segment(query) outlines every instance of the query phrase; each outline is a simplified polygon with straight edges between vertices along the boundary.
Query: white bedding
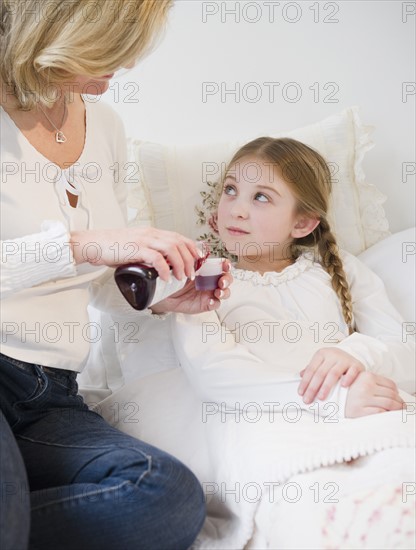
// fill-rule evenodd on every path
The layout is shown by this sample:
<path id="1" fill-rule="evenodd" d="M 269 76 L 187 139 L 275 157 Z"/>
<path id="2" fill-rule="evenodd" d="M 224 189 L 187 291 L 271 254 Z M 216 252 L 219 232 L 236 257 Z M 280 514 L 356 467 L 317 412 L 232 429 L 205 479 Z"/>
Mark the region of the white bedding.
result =
<path id="1" fill-rule="evenodd" d="M 181 369 L 176 368 L 142 378 L 116 392 L 100 404 L 99 411 L 115 426 L 175 455 L 193 470 L 203 485 L 207 500 L 208 519 L 194 547 L 207 549 L 256 548 L 414 548 L 414 536 L 409 525 L 414 519 L 415 480 L 414 463 L 415 409 L 411 395 L 407 397 L 408 411 L 388 413 L 334 423 L 328 423 L 305 412 L 297 422 L 285 420 L 279 412 L 271 417 L 263 415 L 255 422 L 249 420 L 248 412 L 242 416 L 214 414 L 211 405 L 197 399 Z M 368 540 L 359 542 L 359 546 L 343 546 L 342 538 L 347 531 L 351 537 L 360 538 L 365 530 Z M 375 520 L 365 528 L 365 523 L 377 509 L 383 512 L 382 530 Z M 350 463 L 339 463 L 343 457 L 361 457 Z M 394 536 L 398 546 L 382 546 Z M 401 525 L 404 530 L 401 534 L 394 532 Z M 354 502 L 358 499 L 364 500 L 360 507 Z"/>
<path id="2" fill-rule="evenodd" d="M 98 410 L 113 425 L 175 455 L 193 470 L 203 485 L 206 494 L 208 517 L 194 547 L 210 549 L 334 549 L 339 548 L 376 549 L 387 548 L 412 549 L 416 547 L 415 530 L 415 398 L 407 394 L 404 399 L 409 403 L 406 411 L 383 414 L 331 423 L 304 412 L 296 423 L 276 412 L 272 417 L 263 414 L 255 422 L 248 412 L 237 423 L 235 414 L 222 416 L 212 403 L 203 403 L 198 399 L 178 364 L 170 343 L 169 322 L 148 318 L 139 333 L 138 343 L 125 340 L 121 331 L 118 348 L 102 356 L 106 362 L 103 379 L 98 381 L 98 371 L 86 371 L 80 379 L 104 389 L 93 396 L 114 392 L 98 404 Z M 411 229 L 381 248 L 384 255 L 390 245 L 397 253 L 403 242 L 413 243 Z M 413 288 L 413 280 L 402 272 L 401 287 Z M 399 266 L 408 273 L 414 268 L 414 256 L 409 255 L 409 263 Z M 386 257 L 377 264 L 380 269 L 390 272 L 391 265 Z M 411 311 L 400 309 L 403 304 L 396 304 L 409 323 L 413 321 Z M 122 318 L 107 321 L 123 327 Z M 151 373 L 148 366 L 154 359 L 156 365 Z M 380 257 L 369 253 L 368 257 L 374 262 Z M 386 292 L 395 280 L 389 277 Z M 114 362 L 118 357 L 122 366 L 116 368 Z"/>
<path id="3" fill-rule="evenodd" d="M 262 501 L 256 513 L 254 535 L 246 549 L 267 548 L 291 550 L 328 549 L 346 548 L 351 549 L 372 549 L 415 548 L 414 483 L 402 481 L 414 478 L 414 468 L 415 456 L 414 449 L 390 449 L 359 459 L 352 463 L 327 467 L 291 477 L 287 484 L 289 499 L 281 498 L 271 507 L 266 500 Z M 297 492 L 291 498 L 289 490 L 292 483 Z M 297 493 L 301 498 L 294 502 Z M 333 493 L 340 486 L 339 492 Z"/>

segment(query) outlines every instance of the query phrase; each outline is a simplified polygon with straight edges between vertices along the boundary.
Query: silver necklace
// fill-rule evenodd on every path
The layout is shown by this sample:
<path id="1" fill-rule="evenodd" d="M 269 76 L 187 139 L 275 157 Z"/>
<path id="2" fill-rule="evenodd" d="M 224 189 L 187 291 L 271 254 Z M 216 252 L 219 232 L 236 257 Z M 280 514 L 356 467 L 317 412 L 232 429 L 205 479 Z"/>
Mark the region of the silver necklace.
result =
<path id="1" fill-rule="evenodd" d="M 59 128 L 55 125 L 46 113 L 39 104 L 38 106 L 40 110 L 48 121 L 56 131 L 55 135 L 55 139 L 57 143 L 64 143 L 68 140 L 64 134 L 61 130 L 62 127 L 64 122 L 67 110 L 66 101 L 65 95 L 64 97 L 64 110 L 62 119 Z"/>

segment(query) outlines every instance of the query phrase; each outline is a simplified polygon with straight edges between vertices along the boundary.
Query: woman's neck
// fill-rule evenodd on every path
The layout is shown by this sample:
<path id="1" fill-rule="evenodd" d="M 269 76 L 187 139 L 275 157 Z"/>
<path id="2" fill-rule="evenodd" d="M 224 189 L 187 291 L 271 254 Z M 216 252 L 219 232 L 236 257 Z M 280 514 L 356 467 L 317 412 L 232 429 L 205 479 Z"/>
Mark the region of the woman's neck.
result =
<path id="1" fill-rule="evenodd" d="M 86 109 L 81 96 L 75 93 L 71 94 L 71 100 L 64 104 L 64 97 L 60 98 L 50 109 L 36 105 L 32 110 L 21 110 L 18 99 L 9 92 L 2 95 L 2 107 L 17 128 L 35 150 L 45 158 L 64 169 L 78 161 L 85 147 L 86 135 Z M 66 140 L 57 141 L 57 131 L 61 132 Z"/>
<path id="2" fill-rule="evenodd" d="M 6 84 L 1 78 L 0 80 L 0 104 L 6 112 L 10 113 L 21 110 L 21 106 L 19 101 L 15 94 L 14 94 L 11 86 Z M 53 115 L 54 111 L 59 111 L 62 109 L 62 105 L 65 99 L 66 99 L 67 104 L 73 101 L 75 94 L 71 94 L 72 98 L 67 97 L 63 90 L 59 89 L 57 99 L 52 106 L 49 108 L 45 106 L 42 108 Z M 37 105 L 33 109 L 25 112 L 33 112 L 35 113 L 39 110 Z"/>

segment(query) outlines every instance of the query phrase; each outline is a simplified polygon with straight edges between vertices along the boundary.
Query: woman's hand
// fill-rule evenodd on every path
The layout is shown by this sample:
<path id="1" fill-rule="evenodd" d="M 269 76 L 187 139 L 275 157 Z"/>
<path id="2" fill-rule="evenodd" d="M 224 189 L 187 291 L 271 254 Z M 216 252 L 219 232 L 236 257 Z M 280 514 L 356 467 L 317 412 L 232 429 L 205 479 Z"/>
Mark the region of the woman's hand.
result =
<path id="1" fill-rule="evenodd" d="M 195 275 L 194 264 L 199 255 L 194 241 L 174 232 L 161 230 L 150 227 L 140 227 L 136 228 L 123 228 L 111 230 L 95 230 L 72 232 L 70 242 L 76 264 L 87 262 L 96 265 L 115 266 L 134 263 L 142 263 L 154 267 L 158 272 L 162 280 L 167 281 L 170 275 L 170 265 L 175 278 L 180 280 L 187 277 L 192 279 Z"/>
<path id="2" fill-rule="evenodd" d="M 160 302 L 150 307 L 153 313 L 165 313 L 170 312 L 194 314 L 217 309 L 220 305 L 222 299 L 227 299 L 230 295 L 229 287 L 233 279 L 229 272 L 230 268 L 230 264 L 228 260 L 224 260 L 223 265 L 223 271 L 225 272 L 219 280 L 218 284 L 218 288 L 213 291 L 197 291 L 193 281 L 188 281 L 184 288 Z"/>
<path id="3" fill-rule="evenodd" d="M 350 386 L 361 372 L 365 371 L 365 367 L 362 363 L 346 352 L 336 347 L 329 347 L 318 350 L 313 356 L 309 364 L 300 374 L 302 379 L 298 389 L 298 393 L 304 396 L 303 399 L 306 404 L 313 402 L 316 398 L 321 399 L 325 399 L 343 375 L 344 376 L 341 384 L 345 387 Z"/>
<path id="4" fill-rule="evenodd" d="M 345 410 L 345 416 L 349 418 L 354 418 L 367 415 L 390 411 L 403 409 L 405 403 L 399 395 L 396 384 L 391 380 L 375 373 L 367 372 L 363 372 L 358 375 L 356 379 L 352 384 L 348 391 Z"/>

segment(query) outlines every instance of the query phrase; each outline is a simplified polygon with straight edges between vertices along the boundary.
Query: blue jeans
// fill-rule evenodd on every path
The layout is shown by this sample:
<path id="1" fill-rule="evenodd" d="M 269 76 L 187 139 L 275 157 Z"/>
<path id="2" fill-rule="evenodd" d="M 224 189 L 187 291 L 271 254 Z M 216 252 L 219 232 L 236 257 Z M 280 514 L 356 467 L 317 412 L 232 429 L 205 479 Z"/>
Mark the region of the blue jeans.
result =
<path id="1" fill-rule="evenodd" d="M 6 550 L 23 549 L 27 547 L 29 535 L 30 503 L 26 473 L 21 455 L 13 434 L 4 416 L 0 409 L 0 550 Z"/>
<path id="2" fill-rule="evenodd" d="M 202 526 L 205 516 L 205 508 L 203 492 L 196 478 L 185 466 L 172 456 L 113 428 L 97 413 L 90 411 L 79 394 L 75 373 L 21 362 L 0 354 L 0 406 L 17 442 L 27 472 L 28 488 L 19 455 L 6 425 L 4 431 L 11 447 L 2 450 L 0 478 L 2 491 L 1 516 L 2 541 L 16 540 L 15 525 L 22 531 L 20 540 L 24 541 L 24 526 L 30 524 L 29 548 L 43 550 L 55 549 L 124 550 L 179 550 L 189 548 Z M 3 524 L 4 511 L 13 508 L 19 516 L 15 523 Z M 18 550 L 25 548 L 24 542 L 10 543 L 9 547 Z M 13 484 L 17 491 L 3 491 L 4 482 Z M 15 463 L 15 469 L 6 471 L 7 464 Z M 30 497 L 30 510 L 26 504 Z M 1 550 L 9 549 L 1 544 Z"/>

